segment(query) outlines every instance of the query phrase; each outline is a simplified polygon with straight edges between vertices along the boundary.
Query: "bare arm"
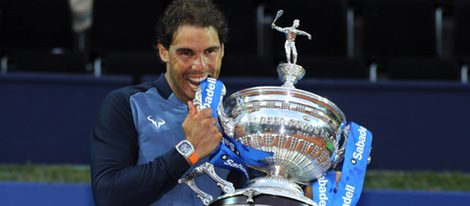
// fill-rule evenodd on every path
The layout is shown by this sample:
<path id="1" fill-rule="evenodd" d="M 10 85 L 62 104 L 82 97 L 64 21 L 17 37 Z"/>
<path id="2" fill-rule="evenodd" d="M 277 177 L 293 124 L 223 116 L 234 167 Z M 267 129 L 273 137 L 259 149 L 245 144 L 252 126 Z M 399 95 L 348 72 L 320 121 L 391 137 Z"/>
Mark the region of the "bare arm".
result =
<path id="1" fill-rule="evenodd" d="M 276 25 L 275 25 L 274 21 L 271 25 L 272 28 L 277 30 L 281 32 L 284 32 L 285 34 L 285 30 L 282 28 Z"/>
<path id="2" fill-rule="evenodd" d="M 310 41 L 311 39 L 311 35 L 308 33 L 304 31 L 298 30 L 297 29 L 297 34 L 307 36 Z"/>
<path id="3" fill-rule="evenodd" d="M 281 28 L 276 25 L 275 26 L 275 21 L 276 23 L 277 19 L 281 17 L 283 13 L 283 10 L 279 10 L 276 14 L 276 15 L 271 25 L 272 28 L 282 32 L 285 32 L 281 30 L 283 29 Z"/>

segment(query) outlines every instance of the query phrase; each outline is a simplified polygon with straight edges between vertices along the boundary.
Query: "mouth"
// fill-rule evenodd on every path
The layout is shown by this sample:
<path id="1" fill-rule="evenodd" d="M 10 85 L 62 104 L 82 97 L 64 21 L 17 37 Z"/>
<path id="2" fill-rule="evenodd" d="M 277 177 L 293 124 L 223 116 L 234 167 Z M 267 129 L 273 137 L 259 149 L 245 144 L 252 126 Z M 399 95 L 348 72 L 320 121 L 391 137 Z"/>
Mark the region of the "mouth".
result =
<path id="1" fill-rule="evenodd" d="M 196 91 L 202 81 L 206 79 L 209 75 L 207 74 L 202 75 L 204 76 L 191 76 L 187 77 L 187 82 L 188 80 L 189 85 L 193 91 Z"/>

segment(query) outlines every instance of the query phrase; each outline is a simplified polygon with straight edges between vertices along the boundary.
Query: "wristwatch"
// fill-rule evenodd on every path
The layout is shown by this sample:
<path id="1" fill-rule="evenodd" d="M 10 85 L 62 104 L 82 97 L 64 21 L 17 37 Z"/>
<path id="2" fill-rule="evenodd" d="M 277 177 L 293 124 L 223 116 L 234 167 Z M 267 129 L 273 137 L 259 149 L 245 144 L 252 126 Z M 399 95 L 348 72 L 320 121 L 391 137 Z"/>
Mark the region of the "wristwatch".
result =
<path id="1" fill-rule="evenodd" d="M 176 150 L 189 161 L 191 165 L 194 165 L 199 159 L 195 153 L 194 153 L 195 151 L 194 146 L 187 140 L 181 140 L 176 146 Z"/>

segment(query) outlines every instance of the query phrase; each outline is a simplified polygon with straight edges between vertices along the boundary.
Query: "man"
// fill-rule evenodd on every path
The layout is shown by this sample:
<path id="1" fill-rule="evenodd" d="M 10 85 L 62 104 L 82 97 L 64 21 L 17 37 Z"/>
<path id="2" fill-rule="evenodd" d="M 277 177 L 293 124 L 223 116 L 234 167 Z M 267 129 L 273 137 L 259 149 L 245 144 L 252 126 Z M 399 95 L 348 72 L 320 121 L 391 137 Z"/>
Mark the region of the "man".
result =
<path id="1" fill-rule="evenodd" d="M 91 161 L 92 187 L 96 205 L 201 205 L 201 201 L 186 185 L 178 184 L 178 180 L 192 170 L 195 166 L 207 161 L 207 157 L 218 145 L 222 136 L 216 125 L 216 120 L 211 117 L 211 109 L 205 109 L 198 112 L 191 102 L 200 82 L 209 76 L 217 78 L 219 74 L 228 30 L 225 18 L 210 0 L 175 0 L 166 10 L 157 27 L 157 47 L 159 56 L 166 66 L 166 72 L 155 81 L 115 90 L 106 97 L 100 110 L 97 123 L 91 138 Z M 197 178 L 198 186 L 213 195 L 220 195 L 220 191 L 208 176 L 204 175 Z M 218 176 L 226 178 L 228 171 L 217 169 Z"/>

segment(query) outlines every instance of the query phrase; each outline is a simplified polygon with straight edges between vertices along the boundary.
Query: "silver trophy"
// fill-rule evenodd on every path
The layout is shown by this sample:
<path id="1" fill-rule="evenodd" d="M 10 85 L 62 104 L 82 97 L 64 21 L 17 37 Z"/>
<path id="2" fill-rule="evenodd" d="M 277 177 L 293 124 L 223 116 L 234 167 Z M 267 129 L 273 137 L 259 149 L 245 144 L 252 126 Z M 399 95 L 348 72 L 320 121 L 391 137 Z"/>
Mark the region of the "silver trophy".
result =
<path id="1" fill-rule="evenodd" d="M 296 64 L 297 55 L 294 42 L 296 33 L 311 36 L 305 32 L 296 29 L 298 25 L 297 19 L 292 27 L 284 28 L 277 27 L 274 23 L 283 14 L 280 9 L 272 25 L 273 28 L 286 33 L 286 52 L 292 52 L 294 61 L 290 60 L 291 53 L 287 53 L 287 63 L 280 64 L 277 69 L 280 79 L 285 83 L 281 86 L 268 86 L 248 88 L 234 93 L 219 105 L 218 116 L 225 133 L 243 144 L 265 152 L 272 152 L 273 156 L 261 160 L 267 165 L 263 167 L 247 166 L 262 172 L 267 175 L 250 180 L 245 188 L 234 190 L 232 184 L 218 177 L 210 163 L 206 163 L 198 167 L 185 178 L 180 179 L 180 183 L 184 183 L 191 187 L 198 195 L 205 205 L 224 205 L 228 204 L 239 205 L 306 205 L 317 206 L 315 202 L 305 196 L 301 186 L 309 185 L 328 171 L 333 168 L 342 160 L 345 148 L 346 136 L 344 132 L 346 124 L 346 118 L 342 111 L 332 102 L 327 99 L 315 94 L 295 88 L 294 84 L 304 76 L 305 70 L 300 66 Z M 198 188 L 194 182 L 194 177 L 202 174 L 207 174 L 221 187 L 225 194 L 215 199 Z"/>

